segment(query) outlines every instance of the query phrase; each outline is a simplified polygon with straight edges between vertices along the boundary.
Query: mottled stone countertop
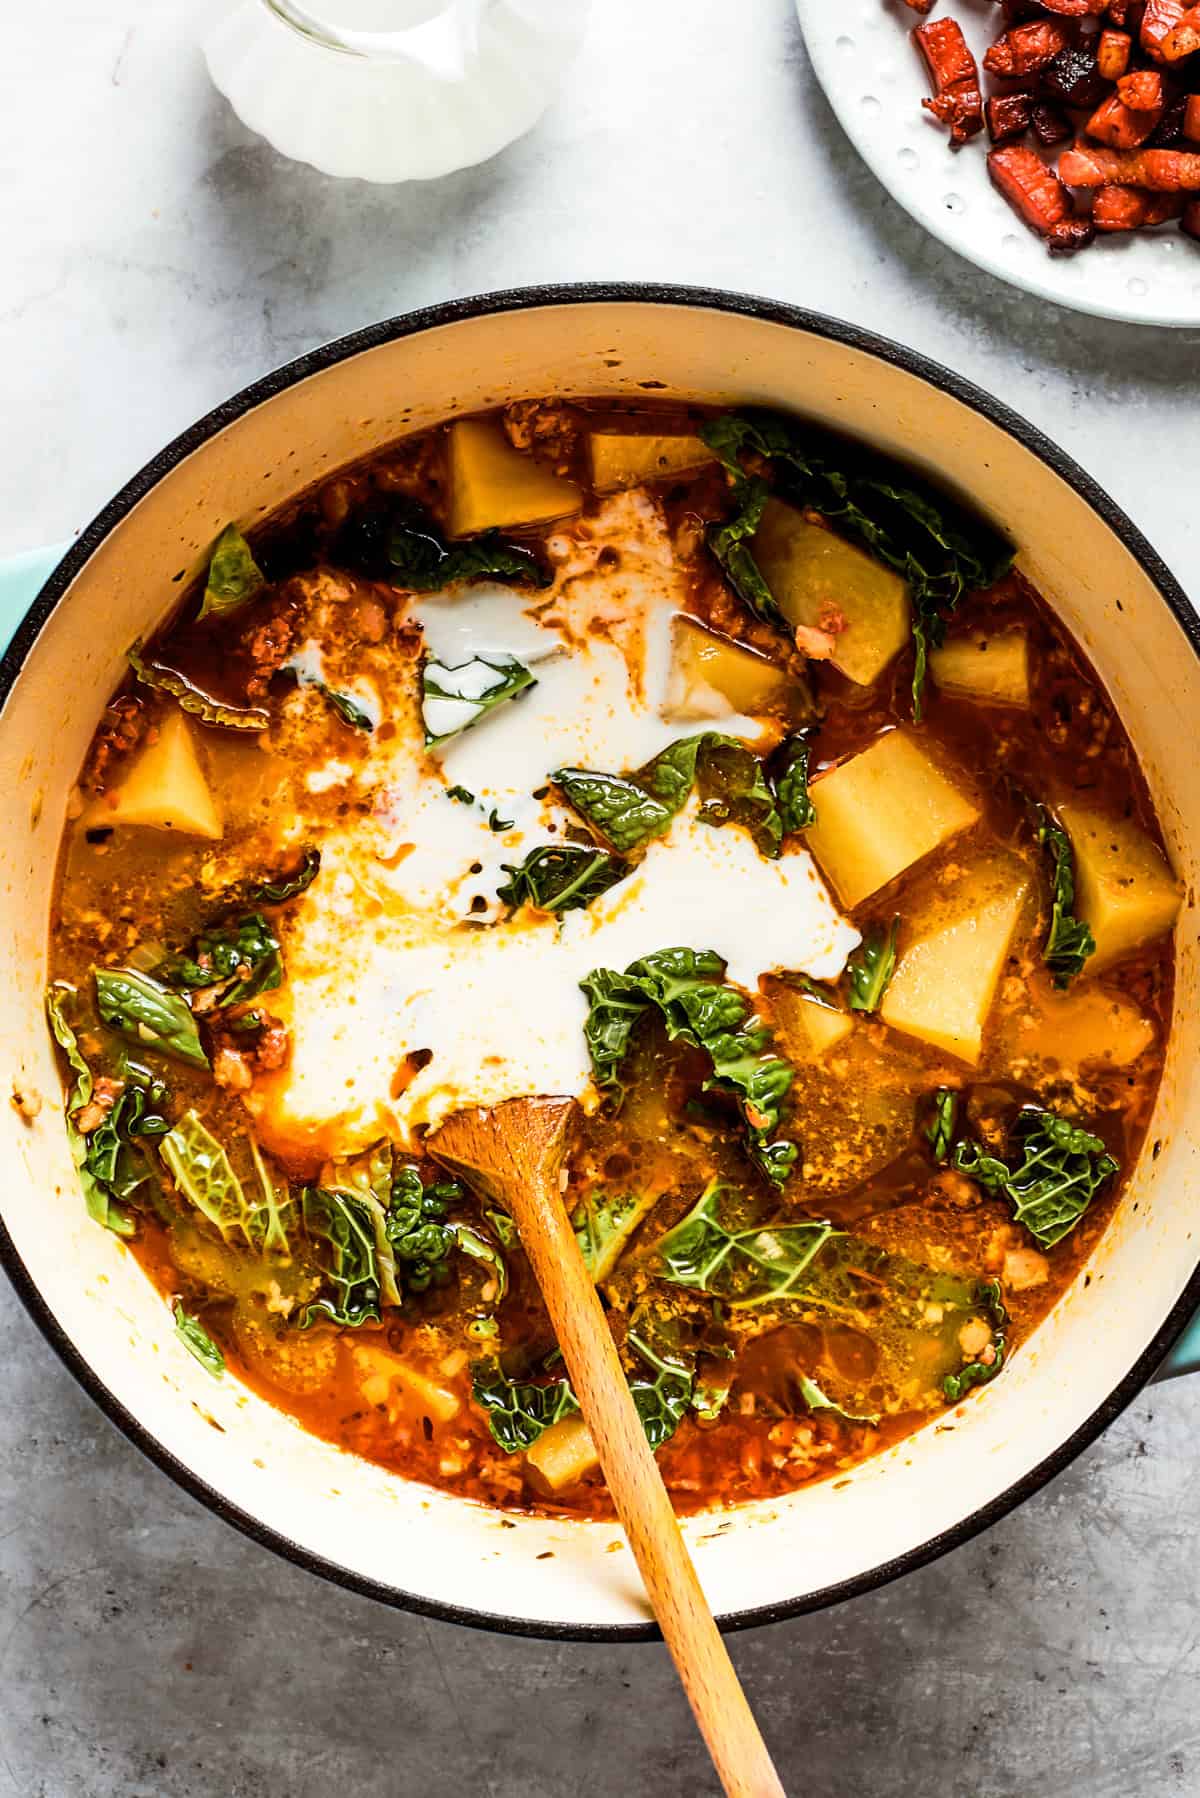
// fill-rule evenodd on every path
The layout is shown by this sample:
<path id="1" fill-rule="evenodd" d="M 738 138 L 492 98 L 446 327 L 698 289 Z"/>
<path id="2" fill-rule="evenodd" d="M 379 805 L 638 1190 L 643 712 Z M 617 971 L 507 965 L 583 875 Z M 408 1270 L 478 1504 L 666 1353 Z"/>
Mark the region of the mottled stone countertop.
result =
<path id="1" fill-rule="evenodd" d="M 917 347 L 996 392 L 1079 458 L 1133 516 L 1186 583 L 1197 550 L 1200 336 L 1098 323 L 1036 302 L 977 273 L 919 233 L 855 159 L 814 82 L 788 0 L 600 0 L 585 52 L 541 127 L 491 164 L 433 184 L 388 190 L 334 182 L 286 162 L 244 130 L 209 85 L 196 47 L 206 0 L 79 0 L 9 11 L 0 58 L 0 397 L 0 554 L 67 537 L 162 443 L 237 386 L 311 345 L 392 312 L 481 289 L 572 278 L 659 278 L 760 291 L 856 321 Z M 0 1798 L 327 1798 L 331 1792 L 553 1798 L 581 1792 L 677 1798 L 715 1788 L 662 1648 L 512 1641 L 393 1613 L 321 1583 L 243 1540 L 174 1488 L 92 1408 L 4 1285 L 0 1288 Z M 806 1798 L 1029 1798 L 1153 1798 L 1200 1793 L 1200 1560 L 1195 1553 L 1200 1377 L 1152 1389 L 1056 1483 L 982 1538 L 901 1583 L 830 1613 L 736 1638 L 732 1648 L 791 1791 Z"/>

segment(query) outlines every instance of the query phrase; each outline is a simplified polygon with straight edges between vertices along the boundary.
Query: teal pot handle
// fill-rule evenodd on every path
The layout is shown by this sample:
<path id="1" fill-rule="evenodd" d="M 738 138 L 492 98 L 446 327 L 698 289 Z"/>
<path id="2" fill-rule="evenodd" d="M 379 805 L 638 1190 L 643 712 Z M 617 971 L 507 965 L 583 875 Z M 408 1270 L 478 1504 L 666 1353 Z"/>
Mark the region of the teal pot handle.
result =
<path id="1" fill-rule="evenodd" d="M 45 581 L 70 545 L 61 545 L 32 550 L 0 562 L 0 655 L 6 650 L 13 634 Z M 1187 1328 L 1159 1370 L 1158 1378 L 1166 1378 L 1200 1368 L 1200 1315 Z"/>

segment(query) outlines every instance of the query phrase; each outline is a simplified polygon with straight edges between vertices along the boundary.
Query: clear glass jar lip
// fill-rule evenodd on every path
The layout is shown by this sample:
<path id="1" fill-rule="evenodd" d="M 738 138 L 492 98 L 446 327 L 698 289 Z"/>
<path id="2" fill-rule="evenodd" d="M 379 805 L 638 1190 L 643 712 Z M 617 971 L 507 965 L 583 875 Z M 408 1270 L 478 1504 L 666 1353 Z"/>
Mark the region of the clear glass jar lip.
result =
<path id="1" fill-rule="evenodd" d="M 449 34 L 457 38 L 460 50 L 473 34 L 473 28 L 482 0 L 443 0 L 443 7 L 408 27 L 392 31 L 374 31 L 342 28 L 321 17 L 318 0 L 316 11 L 296 0 L 259 0 L 267 12 L 299 35 L 319 47 L 364 60 L 422 60 L 423 41 L 434 35 L 444 40 Z"/>

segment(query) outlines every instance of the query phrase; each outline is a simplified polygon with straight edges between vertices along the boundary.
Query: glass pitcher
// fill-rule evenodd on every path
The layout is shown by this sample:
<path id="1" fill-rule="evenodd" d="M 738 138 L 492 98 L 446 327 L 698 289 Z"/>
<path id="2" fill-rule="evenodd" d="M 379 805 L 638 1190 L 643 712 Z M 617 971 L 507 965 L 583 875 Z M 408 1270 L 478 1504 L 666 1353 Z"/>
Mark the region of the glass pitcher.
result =
<path id="1" fill-rule="evenodd" d="M 383 182 L 436 177 L 487 159 L 532 127 L 545 108 L 582 37 L 589 0 L 233 0 L 203 44 L 210 74 L 244 123 L 289 157 L 309 163 L 326 173 Z"/>

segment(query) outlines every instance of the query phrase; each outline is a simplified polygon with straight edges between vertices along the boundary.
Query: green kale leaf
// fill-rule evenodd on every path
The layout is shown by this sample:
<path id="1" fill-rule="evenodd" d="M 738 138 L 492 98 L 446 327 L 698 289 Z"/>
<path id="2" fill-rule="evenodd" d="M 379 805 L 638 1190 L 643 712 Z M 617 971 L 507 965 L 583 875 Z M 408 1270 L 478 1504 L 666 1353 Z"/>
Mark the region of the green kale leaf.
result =
<path id="1" fill-rule="evenodd" d="M 497 898 L 514 909 L 525 903 L 553 914 L 583 908 L 629 874 L 632 866 L 624 859 L 598 847 L 567 844 L 560 845 L 544 844 L 531 849 L 519 866 L 501 864 L 510 879 L 497 887 Z"/>
<path id="2" fill-rule="evenodd" d="M 1011 567 L 1014 551 L 1000 533 L 894 463 L 779 414 L 755 411 L 721 416 L 701 427 L 700 435 L 722 462 L 730 481 L 736 515 L 728 524 L 709 527 L 709 547 L 739 597 L 759 616 L 786 629 L 777 604 L 753 558 L 752 545 L 769 491 L 759 470 L 768 468 L 779 491 L 794 503 L 817 510 L 834 528 L 906 579 L 910 589 L 915 660 L 912 688 L 913 715 L 919 721 L 928 650 L 944 640 L 947 619 L 967 592 L 988 586 Z M 756 460 L 755 472 L 748 473 L 743 460 L 747 453 Z"/>
<path id="3" fill-rule="evenodd" d="M 821 1221 L 729 1228 L 722 1220 L 722 1201 L 731 1189 L 714 1179 L 691 1211 L 654 1246 L 654 1265 L 660 1277 L 673 1284 L 721 1299 L 735 1309 L 780 1301 L 803 1290 L 803 1278 L 821 1249 L 836 1233 L 830 1223 Z"/>
<path id="4" fill-rule="evenodd" d="M 712 731 L 672 743 L 638 771 L 619 775 L 577 768 L 560 768 L 550 776 L 566 799 L 592 829 L 622 855 L 664 834 L 696 786 L 703 802 L 698 817 L 715 826 L 733 822 L 746 828 L 764 857 L 778 857 L 783 837 L 790 830 L 807 828 L 816 818 L 807 794 L 807 746 L 799 735 L 789 739 L 781 751 L 766 764 L 739 740 Z"/>
<path id="5" fill-rule="evenodd" d="M 667 831 L 676 811 L 646 790 L 637 779 L 577 768 L 559 768 L 551 777 L 560 788 L 567 801 L 593 829 L 619 853 L 624 855 Z"/>
<path id="6" fill-rule="evenodd" d="M 495 530 L 463 542 L 446 544 L 427 512 L 410 501 L 399 504 L 385 536 L 389 576 L 396 584 L 417 592 L 436 591 L 456 581 L 502 580 L 544 588 L 554 577 L 528 548 L 503 540 Z"/>
<path id="7" fill-rule="evenodd" d="M 242 708 L 230 706 L 195 687 L 180 673 L 163 665 L 151 656 L 143 656 L 143 642 L 138 638 L 127 651 L 126 655 L 136 679 L 143 685 L 172 696 L 183 710 L 209 725 L 250 732 L 262 732 L 270 725 L 270 716 L 265 710 L 256 707 Z"/>
<path id="8" fill-rule="evenodd" d="M 769 775 L 773 782 L 782 830 L 786 834 L 810 828 L 817 821 L 817 811 L 809 792 L 810 745 L 804 733 L 798 731 L 786 739 L 770 760 Z"/>
<path id="9" fill-rule="evenodd" d="M 294 874 L 283 874 L 274 879 L 250 880 L 240 884 L 231 895 L 226 896 L 225 904 L 232 910 L 261 905 L 276 906 L 284 904 L 305 892 L 312 883 L 321 867 L 321 850 L 313 844 L 305 847 L 300 865 Z"/>
<path id="10" fill-rule="evenodd" d="M 866 937 L 847 959 L 846 967 L 849 980 L 849 1009 L 870 1013 L 878 1009 L 895 969 L 897 937 L 900 919 L 896 916 L 889 930 L 883 929 Z"/>
<path id="11" fill-rule="evenodd" d="M 1042 953 L 1056 988 L 1066 989 L 1073 978 L 1083 972 L 1085 962 L 1095 951 L 1095 940 L 1089 925 L 1075 916 L 1074 856 L 1070 839 L 1045 806 L 1037 805 L 1034 810 L 1037 839 L 1047 854 L 1051 870 L 1051 922 Z"/>
<path id="12" fill-rule="evenodd" d="M 784 1185 L 798 1155 L 796 1143 L 774 1137 L 795 1072 L 788 1063 L 770 1053 L 772 1034 L 754 1015 L 750 1001 L 735 988 L 724 983 L 725 963 L 715 952 L 676 948 L 661 951 L 633 962 L 623 973 L 605 969 L 594 970 L 580 984 L 590 1006 L 584 1033 L 597 1085 L 619 1103 L 625 1094 L 620 1069 L 638 1022 L 650 1007 L 656 1007 L 671 1040 L 680 1040 L 706 1050 L 713 1068 L 704 1089 L 726 1092 L 736 1097 L 747 1126 L 747 1146 L 754 1161 L 774 1184 Z"/>
<path id="13" fill-rule="evenodd" d="M 225 1369 L 225 1359 L 222 1351 L 197 1319 L 185 1310 L 181 1300 L 176 1298 L 173 1309 L 176 1335 L 198 1362 L 215 1378 L 221 1378 Z"/>
<path id="14" fill-rule="evenodd" d="M 1009 1134 L 1005 1160 L 990 1154 L 978 1143 L 962 1139 L 955 1148 L 953 1166 L 978 1181 L 988 1192 L 1005 1198 L 1013 1207 L 1015 1221 L 1023 1225 L 1043 1248 L 1053 1248 L 1075 1229 L 1099 1188 L 1120 1169 L 1100 1138 L 1050 1111 L 1030 1106 L 1020 1110 Z"/>
<path id="15" fill-rule="evenodd" d="M 216 989 L 213 1009 L 242 1002 L 279 987 L 284 975 L 279 939 L 265 917 L 256 911 L 222 926 L 211 926 L 200 932 L 187 952 L 166 957 L 154 970 L 157 978 L 171 988 L 186 990 Z"/>
<path id="16" fill-rule="evenodd" d="M 264 576 L 254 559 L 248 543 L 236 526 L 230 523 L 222 531 L 213 549 L 199 619 L 214 615 L 228 615 L 240 609 L 258 593 L 265 584 Z"/>
<path id="17" fill-rule="evenodd" d="M 784 830 L 783 821 L 762 761 L 740 742 L 714 735 L 702 739 L 702 752 L 698 759 L 697 780 L 702 802 L 698 815 L 701 821 L 716 826 L 732 823 L 745 827 L 762 855 L 770 859 L 779 857 Z"/>
<path id="18" fill-rule="evenodd" d="M 535 676 L 513 656 L 497 653 L 488 657 L 477 656 L 462 664 L 450 666 L 429 658 L 422 666 L 422 714 L 427 748 L 443 743 L 475 724 L 504 702 L 512 699 L 536 684 Z"/>
<path id="19" fill-rule="evenodd" d="M 210 1064 L 200 1041 L 196 1021 L 185 999 L 149 974 L 130 968 L 95 968 L 94 975 L 98 1009 L 104 1024 L 143 1047 L 152 1049 L 196 1067 L 207 1068 Z"/>
<path id="20" fill-rule="evenodd" d="M 959 1096 L 955 1090 L 943 1087 L 937 1090 L 933 1098 L 930 1118 L 925 1127 L 924 1134 L 930 1145 L 934 1159 L 941 1164 L 948 1160 L 953 1146 L 959 1105 Z"/>
<path id="21" fill-rule="evenodd" d="M 297 662 L 289 662 L 281 665 L 277 672 L 281 677 L 293 680 L 298 687 L 310 688 L 321 694 L 340 721 L 351 728 L 371 734 L 374 730 L 374 720 L 351 696 L 334 689 L 321 678 L 310 673 Z"/>

